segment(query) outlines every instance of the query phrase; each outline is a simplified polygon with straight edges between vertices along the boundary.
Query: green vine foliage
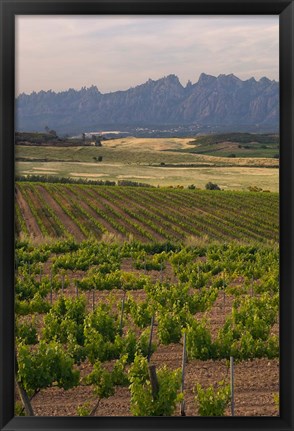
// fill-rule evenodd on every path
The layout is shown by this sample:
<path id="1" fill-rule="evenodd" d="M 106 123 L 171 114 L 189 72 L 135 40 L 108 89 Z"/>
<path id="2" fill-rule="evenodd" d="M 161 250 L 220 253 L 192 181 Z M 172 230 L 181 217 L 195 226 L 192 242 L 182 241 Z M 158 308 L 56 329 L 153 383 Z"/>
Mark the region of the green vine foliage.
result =
<path id="1" fill-rule="evenodd" d="M 165 366 L 158 370 L 157 374 L 159 386 L 159 392 L 154 400 L 152 396 L 152 390 L 150 380 L 149 380 L 147 359 L 137 354 L 129 371 L 131 399 L 131 411 L 134 416 L 170 416 L 174 413 L 176 406 L 182 399 L 182 393 L 180 393 L 181 377 L 180 369 L 174 371 L 168 370 Z"/>
<path id="2" fill-rule="evenodd" d="M 34 313 L 45 314 L 43 313 L 48 313 L 51 307 L 50 303 L 41 296 L 39 292 L 36 292 L 32 299 L 28 301 L 27 300 L 23 300 L 23 301 L 16 298 L 15 303 L 15 313 L 18 315 L 26 315 Z"/>
<path id="3" fill-rule="evenodd" d="M 182 327 L 181 316 L 174 312 L 163 312 L 159 314 L 158 321 L 158 328 L 157 333 L 159 341 L 164 344 L 176 343 L 180 341 L 182 334 Z"/>
<path id="4" fill-rule="evenodd" d="M 198 406 L 198 414 L 201 416 L 224 416 L 225 410 L 228 406 L 230 402 L 230 386 L 221 381 L 218 384 L 216 388 L 212 385 L 205 389 L 199 384 L 196 385 L 196 395 L 195 399 Z"/>
<path id="5" fill-rule="evenodd" d="M 83 345 L 84 341 L 83 326 L 86 313 L 86 302 L 84 297 L 75 298 L 73 299 L 61 297 L 55 303 L 48 314 L 44 318 L 43 339 L 47 341 L 56 340 L 63 344 L 67 343 L 70 340 L 75 340 L 76 344 Z"/>
<path id="6" fill-rule="evenodd" d="M 18 369 L 17 378 L 22 384 L 25 390 L 30 393 L 45 388 L 52 386 L 54 384 L 66 390 L 78 385 L 79 383 L 79 372 L 73 368 L 74 362 L 64 350 L 63 346 L 55 341 L 47 342 L 41 341 L 33 350 L 29 348 L 29 346 L 19 343 L 17 351 Z"/>
<path id="7" fill-rule="evenodd" d="M 220 330 L 215 344 L 218 357 L 226 357 L 233 356 L 240 359 L 249 359 L 259 357 L 266 357 L 271 358 L 278 357 L 279 353 L 279 344 L 278 337 L 270 334 L 271 328 L 278 316 L 278 294 L 271 296 L 267 293 L 263 293 L 260 297 L 246 298 L 241 301 L 238 299 L 234 302 L 231 316 L 227 317 L 225 324 Z"/>
<path id="8" fill-rule="evenodd" d="M 140 328 L 145 328 L 149 325 L 150 325 L 152 314 L 152 310 L 148 301 L 140 302 L 136 302 L 130 295 L 125 302 L 125 312 L 130 314 L 131 317 L 134 323 Z"/>
<path id="9" fill-rule="evenodd" d="M 107 371 L 100 361 L 96 361 L 90 374 L 87 375 L 84 379 L 84 383 L 88 385 L 93 385 L 93 392 L 99 399 L 111 397 L 115 392 L 115 386 L 128 386 L 129 382 L 128 376 L 126 373 L 125 369 L 127 362 L 127 355 L 123 355 L 121 358 L 116 361 L 113 367 L 112 371 Z M 80 414 L 86 415 L 88 411 L 81 409 Z"/>
<path id="10" fill-rule="evenodd" d="M 204 320 L 201 321 L 193 320 L 188 326 L 186 331 L 187 335 L 187 351 L 190 358 L 205 360 L 215 357 L 216 353 L 214 344 L 212 341 L 211 334 Z"/>
<path id="11" fill-rule="evenodd" d="M 16 337 L 18 340 L 23 342 L 24 344 L 33 345 L 37 344 L 38 340 L 38 336 L 37 331 L 35 324 L 34 317 L 33 319 L 32 317 L 31 322 L 26 323 L 16 322 L 16 329 L 15 333 Z"/>

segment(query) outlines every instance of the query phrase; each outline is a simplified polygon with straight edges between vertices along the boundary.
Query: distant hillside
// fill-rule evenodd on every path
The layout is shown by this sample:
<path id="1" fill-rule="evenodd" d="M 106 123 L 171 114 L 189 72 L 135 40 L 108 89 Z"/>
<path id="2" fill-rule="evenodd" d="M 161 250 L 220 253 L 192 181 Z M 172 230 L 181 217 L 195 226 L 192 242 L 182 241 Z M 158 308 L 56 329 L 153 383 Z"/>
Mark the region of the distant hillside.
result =
<path id="1" fill-rule="evenodd" d="M 279 119 L 279 84 L 264 77 L 257 81 L 253 78 L 243 81 L 233 75 L 221 75 L 214 77 L 203 73 L 196 84 L 189 82 L 186 86 L 182 86 L 177 76 L 171 75 L 155 81 L 150 79 L 146 83 L 124 91 L 103 94 L 94 86 L 77 91 L 72 89 L 58 93 L 51 91 L 43 91 L 29 95 L 21 94 L 16 100 L 16 129 L 28 131 L 43 131 L 46 126 L 54 129 L 59 133 L 77 133 L 101 130 L 108 127 L 123 127 L 167 125 L 197 125 L 223 129 L 227 127 L 233 130 L 253 127 L 268 130 L 277 131 Z"/>
<path id="2" fill-rule="evenodd" d="M 54 129 L 46 133 L 42 132 L 15 132 L 15 144 L 25 146 L 41 146 L 60 147 L 83 146 L 94 146 L 98 147 L 102 145 L 101 141 L 107 139 L 101 136 L 95 135 L 91 136 L 84 134 L 80 137 L 75 138 L 59 137 Z"/>
<path id="3" fill-rule="evenodd" d="M 279 135 L 275 134 L 262 134 L 240 133 L 226 133 L 224 134 L 216 134 L 202 135 L 198 136 L 193 140 L 189 142 L 190 148 L 182 150 L 181 151 L 195 154 L 199 154 L 222 157 L 242 157 L 275 158 L 279 158 Z"/>

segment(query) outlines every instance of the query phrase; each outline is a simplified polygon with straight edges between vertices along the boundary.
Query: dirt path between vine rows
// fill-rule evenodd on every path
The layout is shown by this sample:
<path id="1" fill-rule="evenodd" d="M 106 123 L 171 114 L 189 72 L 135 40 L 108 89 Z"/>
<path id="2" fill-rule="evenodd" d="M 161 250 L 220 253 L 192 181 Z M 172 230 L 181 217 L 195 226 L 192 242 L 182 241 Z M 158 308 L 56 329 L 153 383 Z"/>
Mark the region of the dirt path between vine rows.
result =
<path id="1" fill-rule="evenodd" d="M 42 234 L 40 229 L 36 221 L 26 200 L 23 196 L 19 187 L 17 187 L 16 200 L 19 206 L 21 212 L 23 216 L 29 233 L 32 238 L 38 239 L 42 238 Z"/>
<path id="2" fill-rule="evenodd" d="M 68 231 L 77 241 L 81 241 L 85 238 L 83 234 L 78 227 L 69 216 L 65 213 L 61 207 L 55 200 L 52 196 L 44 187 L 40 186 L 38 186 L 40 193 L 42 193 L 49 206 L 51 207 L 56 214 L 56 215 L 64 226 Z"/>
<path id="3" fill-rule="evenodd" d="M 251 361 L 244 361 L 235 364 L 235 416 L 275 416 L 279 414 L 273 396 L 279 389 L 279 360 L 256 359 Z M 91 387 L 81 386 L 67 391 L 57 388 L 51 388 L 40 392 L 32 402 L 36 415 L 49 416 L 76 416 L 78 407 L 89 401 L 89 406 L 94 406 L 95 398 Z M 219 361 L 210 361 L 190 360 L 186 366 L 185 390 L 186 416 L 198 416 L 194 390 L 196 383 L 206 386 L 222 380 L 229 382 L 229 370 L 225 360 Z M 117 388 L 114 396 L 102 400 L 96 414 L 98 416 L 131 416 L 130 405 L 130 396 L 128 388 Z M 180 367 L 182 354 L 180 345 L 160 346 L 157 352 L 153 354 L 151 362 L 159 368 L 164 364 L 173 369 Z M 231 411 L 229 406 L 226 411 L 226 416 L 231 416 Z M 180 405 L 176 410 L 175 415 L 180 416 Z"/>

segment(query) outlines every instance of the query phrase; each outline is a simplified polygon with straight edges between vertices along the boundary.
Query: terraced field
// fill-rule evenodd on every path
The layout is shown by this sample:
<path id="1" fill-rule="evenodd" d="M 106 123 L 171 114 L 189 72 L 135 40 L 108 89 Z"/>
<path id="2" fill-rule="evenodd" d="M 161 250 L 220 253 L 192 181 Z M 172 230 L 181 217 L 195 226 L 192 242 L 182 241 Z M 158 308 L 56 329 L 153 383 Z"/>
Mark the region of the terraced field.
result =
<path id="1" fill-rule="evenodd" d="M 79 242 L 88 238 L 103 239 L 110 235 L 123 240 L 135 239 L 144 243 L 168 241 L 182 243 L 205 237 L 210 240 L 226 241 L 263 242 L 277 241 L 279 233 L 279 197 L 277 193 L 195 190 L 168 188 L 152 188 L 116 186 L 100 186 L 20 182 L 16 184 L 16 232 L 18 236 L 26 236 L 42 242 L 50 238 L 65 238 L 72 237 Z"/>

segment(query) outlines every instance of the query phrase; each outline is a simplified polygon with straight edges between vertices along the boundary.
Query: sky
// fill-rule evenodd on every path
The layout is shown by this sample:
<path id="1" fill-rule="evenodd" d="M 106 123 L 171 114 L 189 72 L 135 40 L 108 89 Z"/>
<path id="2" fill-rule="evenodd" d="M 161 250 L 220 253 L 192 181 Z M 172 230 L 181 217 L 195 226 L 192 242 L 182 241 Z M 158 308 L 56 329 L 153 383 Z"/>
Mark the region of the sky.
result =
<path id="1" fill-rule="evenodd" d="M 181 15 L 151 16 L 122 15 L 86 16 L 16 16 L 16 94 L 52 90 L 58 92 L 71 88 L 78 89 L 95 85 L 103 93 L 127 89 L 143 83 L 150 79 L 155 80 L 171 74 L 177 75 L 184 86 L 190 81 L 195 84 L 202 72 L 215 76 L 232 73 L 244 80 L 253 77 L 257 80 L 264 76 L 279 81 L 279 16 L 185 16 Z"/>

